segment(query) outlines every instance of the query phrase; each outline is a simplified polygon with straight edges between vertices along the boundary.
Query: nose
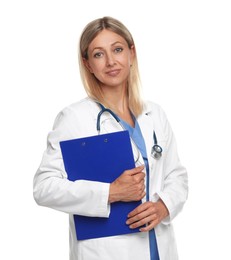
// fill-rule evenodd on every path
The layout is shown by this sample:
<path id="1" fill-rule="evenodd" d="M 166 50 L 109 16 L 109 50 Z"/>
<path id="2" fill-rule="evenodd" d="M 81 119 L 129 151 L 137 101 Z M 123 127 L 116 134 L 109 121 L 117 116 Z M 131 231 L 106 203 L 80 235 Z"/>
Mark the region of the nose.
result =
<path id="1" fill-rule="evenodd" d="M 113 54 L 109 53 L 107 53 L 106 65 L 109 67 L 113 66 L 113 64 L 114 66 L 116 62 L 114 58 Z"/>

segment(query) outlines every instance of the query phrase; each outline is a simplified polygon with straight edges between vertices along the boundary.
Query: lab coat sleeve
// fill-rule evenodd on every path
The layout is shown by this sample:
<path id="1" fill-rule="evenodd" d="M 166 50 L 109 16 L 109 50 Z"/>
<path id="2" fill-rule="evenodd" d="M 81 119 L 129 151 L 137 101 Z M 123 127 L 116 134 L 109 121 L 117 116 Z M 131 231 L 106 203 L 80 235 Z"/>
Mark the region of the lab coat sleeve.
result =
<path id="1" fill-rule="evenodd" d="M 174 135 L 171 128 L 166 116 L 162 110 L 161 114 L 162 130 L 164 133 L 166 142 L 166 146 L 163 152 L 163 186 L 160 192 L 158 192 L 158 196 L 160 197 L 167 207 L 169 212 L 169 216 L 163 220 L 163 224 L 169 224 L 177 215 L 182 209 L 184 204 L 187 199 L 188 195 L 188 178 L 186 169 L 182 166 L 178 156 L 177 147 Z"/>
<path id="2" fill-rule="evenodd" d="M 43 156 L 42 161 L 35 175 L 33 184 L 35 201 L 40 205 L 48 207 L 71 214 L 77 214 L 87 216 L 108 217 L 110 212 L 110 205 L 108 204 L 109 188 L 109 184 L 105 183 L 80 180 L 73 182 L 68 180 L 64 167 L 59 143 L 60 141 L 74 138 L 78 132 L 80 125 L 77 118 L 74 113 L 70 108 L 65 108 L 57 117 L 53 129 L 48 135 L 47 144 L 47 148 Z"/>

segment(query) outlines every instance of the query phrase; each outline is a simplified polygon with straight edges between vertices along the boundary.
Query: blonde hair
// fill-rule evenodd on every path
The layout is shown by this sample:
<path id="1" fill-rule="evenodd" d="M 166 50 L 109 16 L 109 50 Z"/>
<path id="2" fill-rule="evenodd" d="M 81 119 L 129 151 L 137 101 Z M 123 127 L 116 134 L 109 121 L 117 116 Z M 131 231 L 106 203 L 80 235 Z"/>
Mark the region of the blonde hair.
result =
<path id="1" fill-rule="evenodd" d="M 107 104 L 103 97 L 102 91 L 98 79 L 91 73 L 89 71 L 84 64 L 83 60 L 88 58 L 88 48 L 90 44 L 99 33 L 104 29 L 109 30 L 119 35 L 125 39 L 130 49 L 134 46 L 134 52 L 135 50 L 135 46 L 133 38 L 131 34 L 125 26 L 119 21 L 111 17 L 104 17 L 92 21 L 85 27 L 80 38 L 79 47 L 79 62 L 80 72 L 83 84 L 86 92 L 88 96 L 102 103 L 107 106 Z M 140 81 L 138 65 L 137 57 L 135 52 L 133 63 L 131 67 L 127 84 L 128 98 L 128 102 L 129 108 L 136 118 L 142 112 L 143 108 L 143 103 L 141 99 L 140 92 Z"/>

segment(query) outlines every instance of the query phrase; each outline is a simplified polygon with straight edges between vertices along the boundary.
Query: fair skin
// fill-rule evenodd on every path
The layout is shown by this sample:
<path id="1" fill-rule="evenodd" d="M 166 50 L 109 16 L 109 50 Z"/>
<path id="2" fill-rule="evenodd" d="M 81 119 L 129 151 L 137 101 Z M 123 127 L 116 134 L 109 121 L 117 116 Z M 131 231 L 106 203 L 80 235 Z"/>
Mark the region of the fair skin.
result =
<path id="1" fill-rule="evenodd" d="M 88 59 L 83 62 L 90 72 L 94 74 L 97 79 L 101 82 L 101 86 L 103 93 L 105 99 L 115 113 L 133 127 L 135 126 L 128 106 L 127 91 L 127 81 L 128 77 L 135 53 L 134 46 L 129 47 L 124 38 L 117 34 L 109 30 L 103 29 L 93 40 L 90 44 L 88 50 Z M 145 197 L 145 179 L 144 166 L 140 166 L 133 169 L 124 171 L 115 181 L 110 184 L 109 203 L 120 201 L 128 202 L 131 201 L 138 201 Z M 149 201 L 143 203 L 131 212 L 128 215 L 128 219 L 126 223 L 131 229 L 145 225 L 145 227 L 139 230 L 144 232 L 151 230 L 163 220 L 169 214 L 168 210 L 162 200 L 154 203 Z"/>
<path id="2" fill-rule="evenodd" d="M 131 116 L 130 112 L 128 108 L 127 95 L 127 80 L 131 65 L 133 60 L 134 54 L 134 50 L 133 45 L 130 50 L 127 43 L 122 37 L 115 33 L 108 30 L 102 30 L 91 43 L 88 48 L 88 60 L 85 60 L 84 62 L 90 72 L 94 74 L 97 79 L 101 82 L 101 87 L 103 94 L 104 98 L 110 106 L 111 109 L 127 122 L 134 127 L 134 123 Z"/>

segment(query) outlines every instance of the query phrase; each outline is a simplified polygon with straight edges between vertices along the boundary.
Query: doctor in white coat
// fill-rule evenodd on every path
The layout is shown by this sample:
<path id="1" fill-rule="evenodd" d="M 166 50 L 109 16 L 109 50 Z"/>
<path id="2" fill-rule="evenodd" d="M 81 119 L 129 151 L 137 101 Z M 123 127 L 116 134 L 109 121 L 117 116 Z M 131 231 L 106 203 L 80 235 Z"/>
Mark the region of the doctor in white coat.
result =
<path id="1" fill-rule="evenodd" d="M 90 22 L 85 28 L 81 36 L 79 50 L 80 69 L 83 81 L 88 97 L 63 109 L 57 116 L 53 129 L 48 136 L 47 148 L 34 178 L 34 198 L 39 205 L 49 207 L 69 214 L 70 230 L 70 260 L 178 260 L 178 255 L 172 225 L 172 221 L 182 209 L 188 194 L 187 172 L 180 162 L 178 156 L 174 136 L 165 114 L 158 104 L 142 100 L 139 93 L 139 76 L 135 45 L 131 34 L 121 22 L 111 17 L 105 17 Z M 110 113 L 103 113 L 100 122 L 101 134 L 127 129 L 137 149 L 134 154 L 139 150 L 139 160 L 135 168 L 126 170 L 113 183 L 106 183 L 81 180 L 73 182 L 68 180 L 65 170 L 59 143 L 64 140 L 97 135 L 96 127 L 98 113 L 102 110 L 98 103 L 112 111 L 121 121 L 117 122 Z M 110 205 L 117 201 L 136 201 L 142 199 L 142 204 L 129 213 L 126 223 L 131 229 L 139 227 L 141 232 L 129 234 L 77 241 L 73 217 L 74 214 L 106 218 L 110 217 Z M 163 150 L 155 158 L 153 148 L 156 144 Z"/>

